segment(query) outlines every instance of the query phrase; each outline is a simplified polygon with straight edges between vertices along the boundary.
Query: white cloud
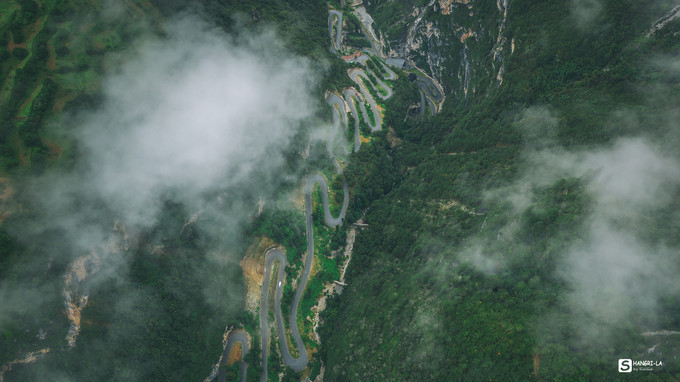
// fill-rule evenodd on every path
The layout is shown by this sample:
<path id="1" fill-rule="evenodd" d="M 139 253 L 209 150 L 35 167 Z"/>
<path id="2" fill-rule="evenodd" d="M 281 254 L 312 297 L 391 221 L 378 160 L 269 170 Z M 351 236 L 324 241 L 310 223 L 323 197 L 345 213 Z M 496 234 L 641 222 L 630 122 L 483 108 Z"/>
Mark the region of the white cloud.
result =
<path id="1" fill-rule="evenodd" d="M 313 71 L 306 60 L 286 53 L 272 31 L 242 40 L 235 40 L 206 26 L 196 19 L 184 19 L 170 26 L 164 39 L 146 39 L 136 45 L 133 56 L 125 59 L 114 75 L 107 78 L 103 85 L 104 106 L 89 116 L 77 134 L 89 154 L 89 180 L 99 194 L 130 223 L 148 223 L 153 216 L 159 195 L 170 190 L 178 191 L 189 200 L 202 192 L 242 181 L 249 176 L 255 164 L 269 166 L 274 172 L 281 163 L 281 151 L 289 142 L 303 120 L 310 118 L 315 108 L 310 93 Z"/>
<path id="2" fill-rule="evenodd" d="M 598 0 L 572 0 L 570 4 L 570 10 L 571 16 L 579 29 L 583 31 L 588 31 L 593 25 L 595 21 L 602 11 L 602 3 Z"/>

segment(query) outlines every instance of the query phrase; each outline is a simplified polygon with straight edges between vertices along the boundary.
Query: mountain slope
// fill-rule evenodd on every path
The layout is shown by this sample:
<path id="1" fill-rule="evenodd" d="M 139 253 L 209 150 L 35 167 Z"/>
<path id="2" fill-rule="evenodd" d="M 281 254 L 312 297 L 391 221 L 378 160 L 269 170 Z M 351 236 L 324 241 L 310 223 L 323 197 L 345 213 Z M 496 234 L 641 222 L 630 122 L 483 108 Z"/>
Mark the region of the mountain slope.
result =
<path id="1" fill-rule="evenodd" d="M 653 374 L 636 374 L 652 380 L 674 378 L 680 370 L 674 357 L 680 348 L 676 338 L 643 334 L 661 329 L 678 330 L 677 307 L 680 300 L 672 281 L 677 273 L 678 226 L 677 141 L 677 100 L 678 19 L 647 35 L 656 21 L 673 8 L 671 3 L 510 1 L 504 35 L 514 53 L 505 50 L 503 80 L 463 97 L 459 62 L 443 60 L 441 80 L 459 100 L 446 103 L 441 114 L 419 125 L 393 125 L 404 146 L 384 149 L 403 181 L 367 209 L 366 227 L 357 236 L 346 289 L 330 303 L 322 333 L 327 380 L 529 380 L 616 380 L 616 360 L 622 358 L 661 360 L 665 366 Z M 463 49 L 456 42 L 443 49 L 436 41 L 454 41 L 455 28 L 442 28 L 441 2 L 430 2 L 420 25 L 434 25 L 442 32 L 429 37 L 415 56 L 438 56 L 441 48 L 454 58 Z M 405 16 L 406 2 L 376 2 L 372 7 L 377 25 L 404 25 L 387 33 L 393 46 L 410 43 L 403 32 L 415 23 L 413 14 Z M 494 59 L 488 48 L 470 56 L 468 60 L 489 66 Z M 475 11 L 477 2 L 456 2 L 452 13 L 468 7 Z M 476 30 L 478 38 L 492 35 L 483 27 Z M 495 73 L 479 69 L 488 81 Z M 635 187 L 641 177 L 648 179 L 640 189 Z M 628 249 L 619 247 L 621 241 L 630 241 Z"/>

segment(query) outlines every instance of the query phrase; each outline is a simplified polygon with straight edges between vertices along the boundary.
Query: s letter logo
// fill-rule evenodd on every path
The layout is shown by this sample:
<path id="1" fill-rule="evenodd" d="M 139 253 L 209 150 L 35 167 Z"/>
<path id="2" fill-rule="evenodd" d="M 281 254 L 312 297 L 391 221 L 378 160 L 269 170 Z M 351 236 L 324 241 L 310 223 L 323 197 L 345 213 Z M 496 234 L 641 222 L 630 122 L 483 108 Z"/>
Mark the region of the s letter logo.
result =
<path id="1" fill-rule="evenodd" d="M 618 362 L 618 371 L 621 373 L 630 373 L 632 370 L 632 360 L 630 359 L 619 359 Z"/>

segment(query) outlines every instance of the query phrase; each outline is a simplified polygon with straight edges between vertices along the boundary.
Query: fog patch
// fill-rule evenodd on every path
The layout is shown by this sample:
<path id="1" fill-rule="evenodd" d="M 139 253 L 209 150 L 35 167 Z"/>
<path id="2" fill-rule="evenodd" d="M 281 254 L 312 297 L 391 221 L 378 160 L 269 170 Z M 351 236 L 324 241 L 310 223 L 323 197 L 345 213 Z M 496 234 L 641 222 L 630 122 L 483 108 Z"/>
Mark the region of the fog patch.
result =
<path id="1" fill-rule="evenodd" d="M 589 28 L 593 26 L 596 20 L 602 12 L 603 8 L 600 0 L 572 0 L 569 5 L 570 15 L 571 19 L 573 20 L 580 31 L 585 32 L 589 30 Z"/>
<path id="2" fill-rule="evenodd" d="M 677 279 L 678 265 L 672 250 L 666 248 L 664 243 L 641 235 L 645 228 L 640 226 L 648 214 L 670 203 L 680 184 L 680 164 L 666 156 L 649 142 L 641 138 L 620 139 L 610 148 L 592 152 L 559 155 L 544 153 L 536 157 L 548 166 L 553 166 L 575 177 L 582 177 L 589 172 L 593 172 L 586 184 L 586 189 L 592 200 L 591 210 L 583 224 L 585 235 L 579 243 L 568 248 L 558 265 L 557 274 L 569 284 L 570 290 L 567 294 L 568 304 L 575 315 L 584 319 L 580 324 L 584 333 L 591 324 L 597 327 L 620 327 L 631 323 L 632 317 L 647 317 L 637 324 L 650 324 L 653 319 L 657 301 L 663 296 L 678 294 Z"/>
<path id="3" fill-rule="evenodd" d="M 230 36 L 195 17 L 190 16 L 167 22 L 162 35 L 142 35 L 129 49 L 107 56 L 108 70 L 101 85 L 102 101 L 94 110 L 79 113 L 66 119 L 78 150 L 78 159 L 72 170 L 52 169 L 43 176 L 28 178 L 23 185 L 23 197 L 30 202 L 40 218 L 20 227 L 7 227 L 29 247 L 38 241 L 40 252 L 33 271 L 38 278 L 58 265 L 68 273 L 73 260 L 96 252 L 99 266 L 69 286 L 82 297 L 102 283 L 111 283 L 130 292 L 113 302 L 121 312 L 135 313 L 157 305 L 155 296 L 129 283 L 129 270 L 134 251 L 144 252 L 146 256 L 166 256 L 163 242 L 187 234 L 187 229 L 199 227 L 210 240 L 204 262 L 194 263 L 183 277 L 205 277 L 206 288 L 223 288 L 205 292 L 205 300 L 221 309 L 220 313 L 241 309 L 241 293 L 237 293 L 240 275 L 238 260 L 230 259 L 241 255 L 228 246 L 239 239 L 242 230 L 257 209 L 257 201 L 271 197 L 283 178 L 300 169 L 292 169 L 283 154 L 294 144 L 294 137 L 313 123 L 319 103 L 313 93 L 318 71 L 308 60 L 288 52 L 274 30 L 243 31 L 238 37 Z M 7 304 L 0 308 L 0 323 L 16 312 L 42 318 L 44 308 L 39 289 L 28 286 L 29 279 L 14 283 L 0 281 L 0 295 Z M 163 223 L 159 215 L 168 200 L 186 208 L 177 219 L 186 221 L 153 243 L 145 243 L 140 235 Z M 114 345 L 131 333 L 120 332 L 114 324 L 106 341 Z M 53 276 L 46 288 L 64 290 L 66 276 Z M 43 317 L 42 321 L 63 320 L 67 317 Z M 49 334 L 54 337 L 66 336 L 66 332 Z M 110 13 L 116 17 L 115 4 Z"/>
<path id="4" fill-rule="evenodd" d="M 557 135 L 558 121 L 549 108 L 544 106 L 532 106 L 523 111 L 521 118 L 517 121 L 515 125 L 522 134 L 523 140 L 525 147 L 531 150 L 540 150 L 555 145 Z"/>
<path id="5" fill-rule="evenodd" d="M 575 179 L 581 183 L 589 201 L 585 214 L 577 221 L 579 237 L 569 238 L 566 247 L 557 246 L 558 250 L 555 275 L 567 284 L 559 308 L 567 312 L 577 337 L 571 339 L 585 346 L 605 342 L 610 330 L 634 325 L 653 328 L 656 320 L 657 304 L 660 299 L 680 293 L 677 281 L 680 265 L 677 260 L 678 249 L 668 246 L 665 238 L 649 232 L 650 227 L 645 223 L 654 217 L 655 212 L 669 208 L 680 191 L 680 162 L 661 140 L 633 137 L 620 138 L 608 145 L 597 148 L 567 150 L 559 146 L 555 140 L 559 119 L 549 108 L 532 106 L 521 114 L 515 126 L 523 135 L 525 146 L 522 156 L 523 174 L 511 185 L 484 193 L 489 205 L 505 205 L 511 216 L 491 231 L 472 238 L 470 246 L 460 254 L 461 258 L 479 271 L 489 275 L 508 270 L 515 259 L 507 259 L 507 245 L 513 245 L 515 253 L 530 252 L 519 236 L 523 215 L 531 209 L 539 209 L 537 191 L 551 186 L 562 179 Z M 635 113 L 618 110 L 614 115 L 614 121 Z M 566 239 L 557 233 L 548 239 L 548 248 L 554 242 Z M 636 118 L 628 121 L 636 124 Z"/>
<path id="6" fill-rule="evenodd" d="M 105 107 L 90 116 L 77 133 L 89 156 L 91 183 L 97 193 L 122 215 L 127 224 L 148 224 L 157 211 L 159 196 L 168 190 L 179 191 L 178 197 L 192 201 L 203 192 L 237 183 L 248 178 L 261 157 L 267 158 L 266 164 L 273 169 L 282 163 L 281 150 L 296 132 L 301 121 L 311 116 L 313 102 L 308 95 L 312 82 L 308 74 L 312 71 L 307 61 L 286 53 L 272 31 L 238 41 L 220 34 L 194 19 L 184 19 L 168 26 L 167 39 L 148 39 L 136 44 L 134 56 L 126 59 L 116 73 L 106 79 L 103 85 Z"/>

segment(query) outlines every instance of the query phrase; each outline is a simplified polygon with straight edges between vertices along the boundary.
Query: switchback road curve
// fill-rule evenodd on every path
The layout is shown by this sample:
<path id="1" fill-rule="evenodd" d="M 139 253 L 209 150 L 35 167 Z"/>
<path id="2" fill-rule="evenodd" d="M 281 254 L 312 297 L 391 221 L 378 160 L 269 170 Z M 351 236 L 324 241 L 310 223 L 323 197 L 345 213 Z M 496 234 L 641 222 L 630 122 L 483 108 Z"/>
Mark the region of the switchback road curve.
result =
<path id="1" fill-rule="evenodd" d="M 297 371 L 304 369 L 307 365 L 309 358 L 297 325 L 297 311 L 308 281 L 312 267 L 314 252 L 314 239 L 312 213 L 312 193 L 316 182 L 320 185 L 325 224 L 331 228 L 341 224 L 345 216 L 349 202 L 349 192 L 347 182 L 343 175 L 343 202 L 338 216 L 333 216 L 330 210 L 327 179 L 318 173 L 307 177 L 305 188 L 306 230 L 307 244 L 304 267 L 290 310 L 289 321 L 293 342 L 298 355 L 293 357 L 289 345 L 281 310 L 281 301 L 285 279 L 286 255 L 277 247 L 269 248 L 265 255 L 264 271 L 260 301 L 259 317 L 261 330 L 262 362 L 261 382 L 267 381 L 267 366 L 269 342 L 268 303 L 273 266 L 277 263 L 278 267 L 274 288 L 274 315 L 283 361 L 285 365 Z M 376 78 L 376 82 L 386 91 L 386 95 L 380 93 L 375 85 L 371 83 L 363 69 L 355 68 L 348 71 L 348 75 L 360 87 L 361 95 L 353 88 L 348 88 L 343 91 L 345 98 L 335 93 L 330 93 L 325 101 L 333 108 L 333 127 L 328 139 L 327 148 L 329 156 L 337 171 L 338 175 L 342 176 L 342 169 L 333 152 L 333 143 L 341 124 L 347 132 L 348 126 L 347 109 L 352 114 L 355 123 L 354 144 L 354 151 L 358 151 L 360 146 L 359 117 L 356 105 L 358 103 L 362 116 L 372 131 L 382 130 L 382 119 L 379 108 L 366 85 L 371 85 L 381 99 L 388 99 L 392 94 L 392 89 L 374 73 L 366 68 Z M 342 22 L 342 12 L 331 10 L 329 14 L 329 32 L 331 36 L 331 51 L 336 52 L 340 45 Z M 242 357 L 248 352 L 248 341 L 246 333 L 242 331 L 235 331 L 229 335 L 223 355 L 222 367 L 235 343 L 242 342 Z M 381 63 L 386 70 L 385 80 L 396 78 L 396 74 Z M 375 122 L 371 123 L 364 102 L 369 103 Z M 245 381 L 247 364 L 241 362 L 241 380 Z M 366 67 L 365 60 L 369 58 L 364 55 L 358 61 Z M 223 367 L 219 380 L 223 382 L 226 372 Z M 333 23 L 334 17 L 338 20 L 334 29 Z M 332 34 L 336 29 L 337 35 Z"/>
<path id="2" fill-rule="evenodd" d="M 249 346 L 247 333 L 242 330 L 235 330 L 229 333 L 228 339 L 225 345 L 225 349 L 223 353 L 222 360 L 220 366 L 221 370 L 219 374 L 218 381 L 225 382 L 226 376 L 226 365 L 229 355 L 233 348 L 237 343 L 241 343 L 241 359 L 240 364 L 241 382 L 246 382 L 247 365 L 243 358 L 249 351 Z"/>

